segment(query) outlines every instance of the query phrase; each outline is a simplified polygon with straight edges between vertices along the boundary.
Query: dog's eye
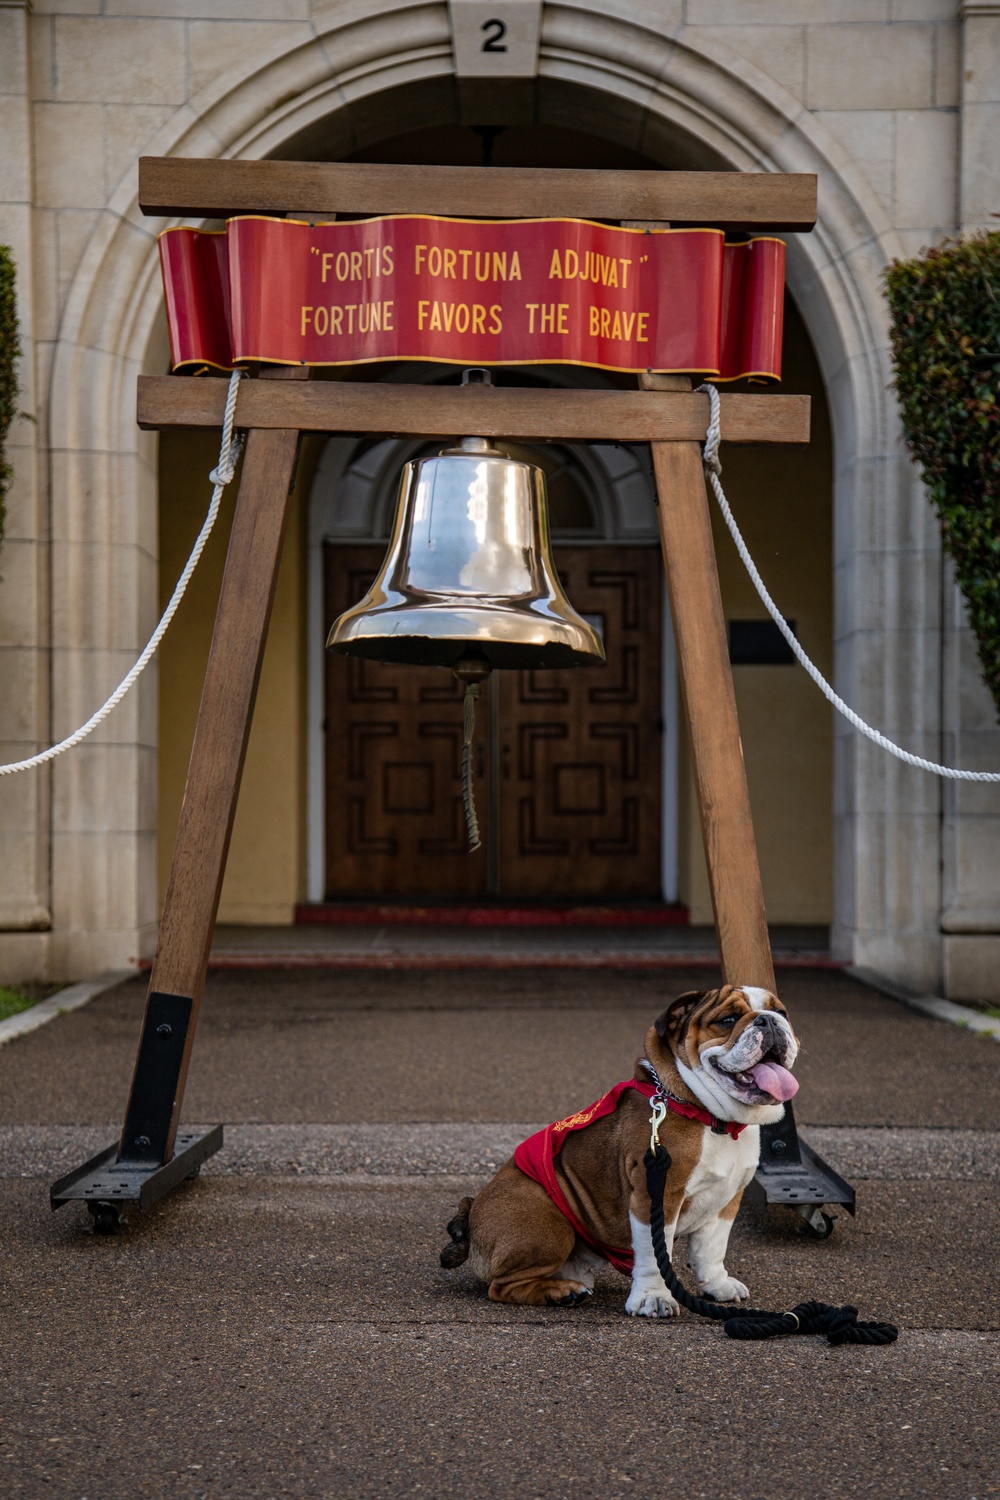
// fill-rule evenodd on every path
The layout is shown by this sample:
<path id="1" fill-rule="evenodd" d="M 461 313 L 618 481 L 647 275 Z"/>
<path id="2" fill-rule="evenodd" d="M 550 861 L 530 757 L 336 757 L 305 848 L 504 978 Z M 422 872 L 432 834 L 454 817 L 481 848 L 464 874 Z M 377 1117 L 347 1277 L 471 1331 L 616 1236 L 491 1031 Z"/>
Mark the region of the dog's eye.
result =
<path id="1" fill-rule="evenodd" d="M 735 1025 L 739 1017 L 735 1015 L 728 1015 L 720 1018 L 715 1024 L 719 1026 L 727 1027 L 731 1027 Z"/>

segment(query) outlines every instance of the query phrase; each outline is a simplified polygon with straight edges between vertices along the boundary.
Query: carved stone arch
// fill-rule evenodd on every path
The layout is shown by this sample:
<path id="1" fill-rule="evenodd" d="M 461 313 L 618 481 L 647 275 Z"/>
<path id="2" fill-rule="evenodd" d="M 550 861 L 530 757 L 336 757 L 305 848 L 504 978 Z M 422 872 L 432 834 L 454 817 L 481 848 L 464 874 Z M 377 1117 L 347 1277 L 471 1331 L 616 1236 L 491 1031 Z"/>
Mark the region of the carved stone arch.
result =
<path id="1" fill-rule="evenodd" d="M 846 152 L 801 104 L 743 59 L 681 27 L 667 37 L 624 14 L 603 14 L 572 0 L 544 9 L 535 108 L 539 123 L 568 123 L 625 142 L 665 164 L 820 174 L 820 216 L 816 231 L 790 244 L 789 282 L 812 337 L 828 389 L 836 443 L 837 675 L 845 696 L 916 749 L 931 748 L 938 727 L 934 716 L 939 570 L 936 530 L 896 436 L 879 281 L 884 265 L 900 249 L 881 205 Z M 94 548 L 55 541 L 52 562 L 61 604 L 52 626 L 53 732 L 74 728 L 143 642 L 157 610 L 155 440 L 135 431 L 134 378 L 144 368 L 164 368 L 156 237 L 165 224 L 140 216 L 129 171 L 99 218 L 72 281 L 55 347 L 49 395 L 53 536 L 97 535 Z M 392 100 L 405 101 L 407 129 L 457 106 L 446 5 L 376 1 L 335 11 L 213 81 L 174 115 L 145 148 L 151 154 L 239 157 L 288 154 L 326 121 L 346 153 L 401 127 Z M 837 932 L 843 953 L 917 984 L 937 976 L 936 792 L 849 735 L 838 740 Z M 88 909 L 54 913 L 78 973 L 99 957 L 102 967 L 148 948 L 154 925 L 154 689 L 151 676 L 112 721 L 102 742 L 76 754 L 95 757 L 113 746 L 128 771 L 115 781 L 127 878 L 90 891 Z M 64 823 L 53 842 L 54 879 L 87 859 L 85 793 L 78 772 L 58 761 L 53 772 Z M 893 628 L 903 592 L 911 602 L 906 633 Z M 908 848 L 908 875 L 889 856 L 892 842 Z M 100 602 L 113 596 L 127 605 L 113 618 Z M 107 934 L 95 948 L 81 941 L 86 930 Z M 858 911 L 875 914 L 862 932 Z"/>

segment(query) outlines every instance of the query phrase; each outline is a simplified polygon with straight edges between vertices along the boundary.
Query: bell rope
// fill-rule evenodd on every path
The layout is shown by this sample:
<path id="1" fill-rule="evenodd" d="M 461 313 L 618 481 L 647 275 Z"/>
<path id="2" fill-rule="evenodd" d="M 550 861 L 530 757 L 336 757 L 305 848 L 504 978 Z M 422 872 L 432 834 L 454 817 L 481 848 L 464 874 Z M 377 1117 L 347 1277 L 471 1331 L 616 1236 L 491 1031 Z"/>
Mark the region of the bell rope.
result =
<path id="1" fill-rule="evenodd" d="M 464 735 L 461 761 L 462 791 L 469 842 L 469 853 L 481 848 L 481 842 L 474 798 L 472 759 L 472 746 L 474 734 L 476 702 L 480 695 L 480 683 L 468 680 L 465 687 L 463 706 L 464 718 Z"/>
<path id="2" fill-rule="evenodd" d="M 721 430 L 719 393 L 714 385 L 705 382 L 696 391 L 707 393 L 710 401 L 710 419 L 703 451 L 703 463 L 707 477 L 740 557 L 761 600 L 794 655 L 833 707 L 862 734 L 891 755 L 907 764 L 947 779 L 977 782 L 1000 782 L 1000 773 L 953 768 L 934 762 L 903 749 L 865 721 L 842 699 L 807 655 L 767 589 L 740 531 L 721 484 L 722 467 L 719 457 Z"/>
<path id="3" fill-rule="evenodd" d="M 235 368 L 230 378 L 225 409 L 219 461 L 208 477 L 213 486 L 213 493 L 205 519 L 170 599 L 157 626 L 143 651 L 126 676 L 107 700 L 81 727 L 58 743 L 26 759 L 0 765 L 0 776 L 9 775 L 45 764 L 77 745 L 99 727 L 126 695 L 152 659 L 185 594 L 187 587 L 209 539 L 220 509 L 224 489 L 232 481 L 243 444 L 243 434 L 234 432 L 235 414 L 239 383 L 247 372 Z"/>

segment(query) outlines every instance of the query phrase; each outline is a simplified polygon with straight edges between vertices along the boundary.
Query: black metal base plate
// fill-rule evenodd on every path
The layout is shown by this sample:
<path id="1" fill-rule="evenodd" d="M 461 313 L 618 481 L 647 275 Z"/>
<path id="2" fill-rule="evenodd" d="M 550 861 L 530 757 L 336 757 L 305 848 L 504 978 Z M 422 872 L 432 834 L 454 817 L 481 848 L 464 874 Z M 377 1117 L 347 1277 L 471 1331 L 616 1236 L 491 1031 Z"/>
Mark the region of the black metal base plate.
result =
<path id="1" fill-rule="evenodd" d="M 162 1164 L 116 1159 L 119 1147 L 117 1142 L 96 1155 L 72 1172 L 53 1183 L 50 1192 L 50 1203 L 54 1210 L 71 1201 L 118 1203 L 136 1203 L 141 1208 L 149 1207 L 185 1179 L 197 1171 L 205 1160 L 223 1146 L 223 1128 L 221 1124 L 205 1132 L 182 1131 L 177 1134 L 174 1154 L 169 1162 Z"/>
<path id="2" fill-rule="evenodd" d="M 782 1205 L 793 1208 L 831 1204 L 842 1204 L 853 1216 L 856 1211 L 855 1190 L 799 1137 L 798 1144 L 799 1160 L 762 1160 L 748 1190 L 759 1202 Z"/>

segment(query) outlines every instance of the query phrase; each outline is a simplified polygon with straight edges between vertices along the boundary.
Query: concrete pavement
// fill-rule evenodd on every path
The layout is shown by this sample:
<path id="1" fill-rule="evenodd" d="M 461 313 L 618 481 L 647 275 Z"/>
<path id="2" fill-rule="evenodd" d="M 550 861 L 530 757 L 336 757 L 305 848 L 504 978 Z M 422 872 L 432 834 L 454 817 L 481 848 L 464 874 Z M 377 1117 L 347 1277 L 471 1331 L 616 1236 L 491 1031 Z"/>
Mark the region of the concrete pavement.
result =
<path id="1" fill-rule="evenodd" d="M 595 1098 L 617 1079 L 629 1076 L 649 1023 L 676 994 L 717 982 L 711 971 L 637 972 L 524 971 L 217 973 L 209 981 L 185 1102 L 185 1119 L 235 1122 L 524 1121 L 556 1119 Z M 992 1129 L 1000 1122 L 997 1043 L 913 1013 L 837 971 L 783 973 L 780 988 L 802 1042 L 796 1115 L 804 1123 Z M 145 994 L 145 979 L 135 978 L 55 1024 L 0 1049 L 0 1123 L 101 1123 L 120 1120 L 125 1105 Z"/>
<path id="2" fill-rule="evenodd" d="M 809 1296 L 858 1302 L 864 1317 L 895 1319 L 903 1332 L 890 1350 L 832 1349 L 811 1338 L 744 1346 L 692 1318 L 651 1326 L 623 1316 L 625 1281 L 609 1269 L 590 1304 L 572 1312 L 492 1306 L 465 1269 L 447 1274 L 436 1264 L 446 1218 L 528 1128 L 589 1100 L 629 1068 L 656 1008 L 704 975 L 513 973 L 217 974 L 210 979 L 185 1118 L 227 1122 L 227 1146 L 199 1178 L 132 1223 L 122 1240 L 93 1238 L 81 1210 L 48 1211 L 46 1181 L 114 1135 L 134 1050 L 144 986 L 137 980 L 3 1049 L 0 1062 L 0 1197 L 5 1231 L 0 1494 L 13 1500 L 158 1497 L 498 1496 L 498 1500 L 687 1496 L 716 1500 L 790 1500 L 803 1494 L 977 1498 L 1000 1494 L 1000 1448 L 995 1415 L 1000 1384 L 1000 1147 L 996 1043 L 913 1014 L 838 974 L 788 972 L 781 986 L 803 1044 L 798 1115 L 812 1144 L 858 1185 L 859 1213 L 823 1244 L 803 1238 L 793 1215 L 741 1213 L 729 1260 L 761 1306 L 783 1306 Z"/>

